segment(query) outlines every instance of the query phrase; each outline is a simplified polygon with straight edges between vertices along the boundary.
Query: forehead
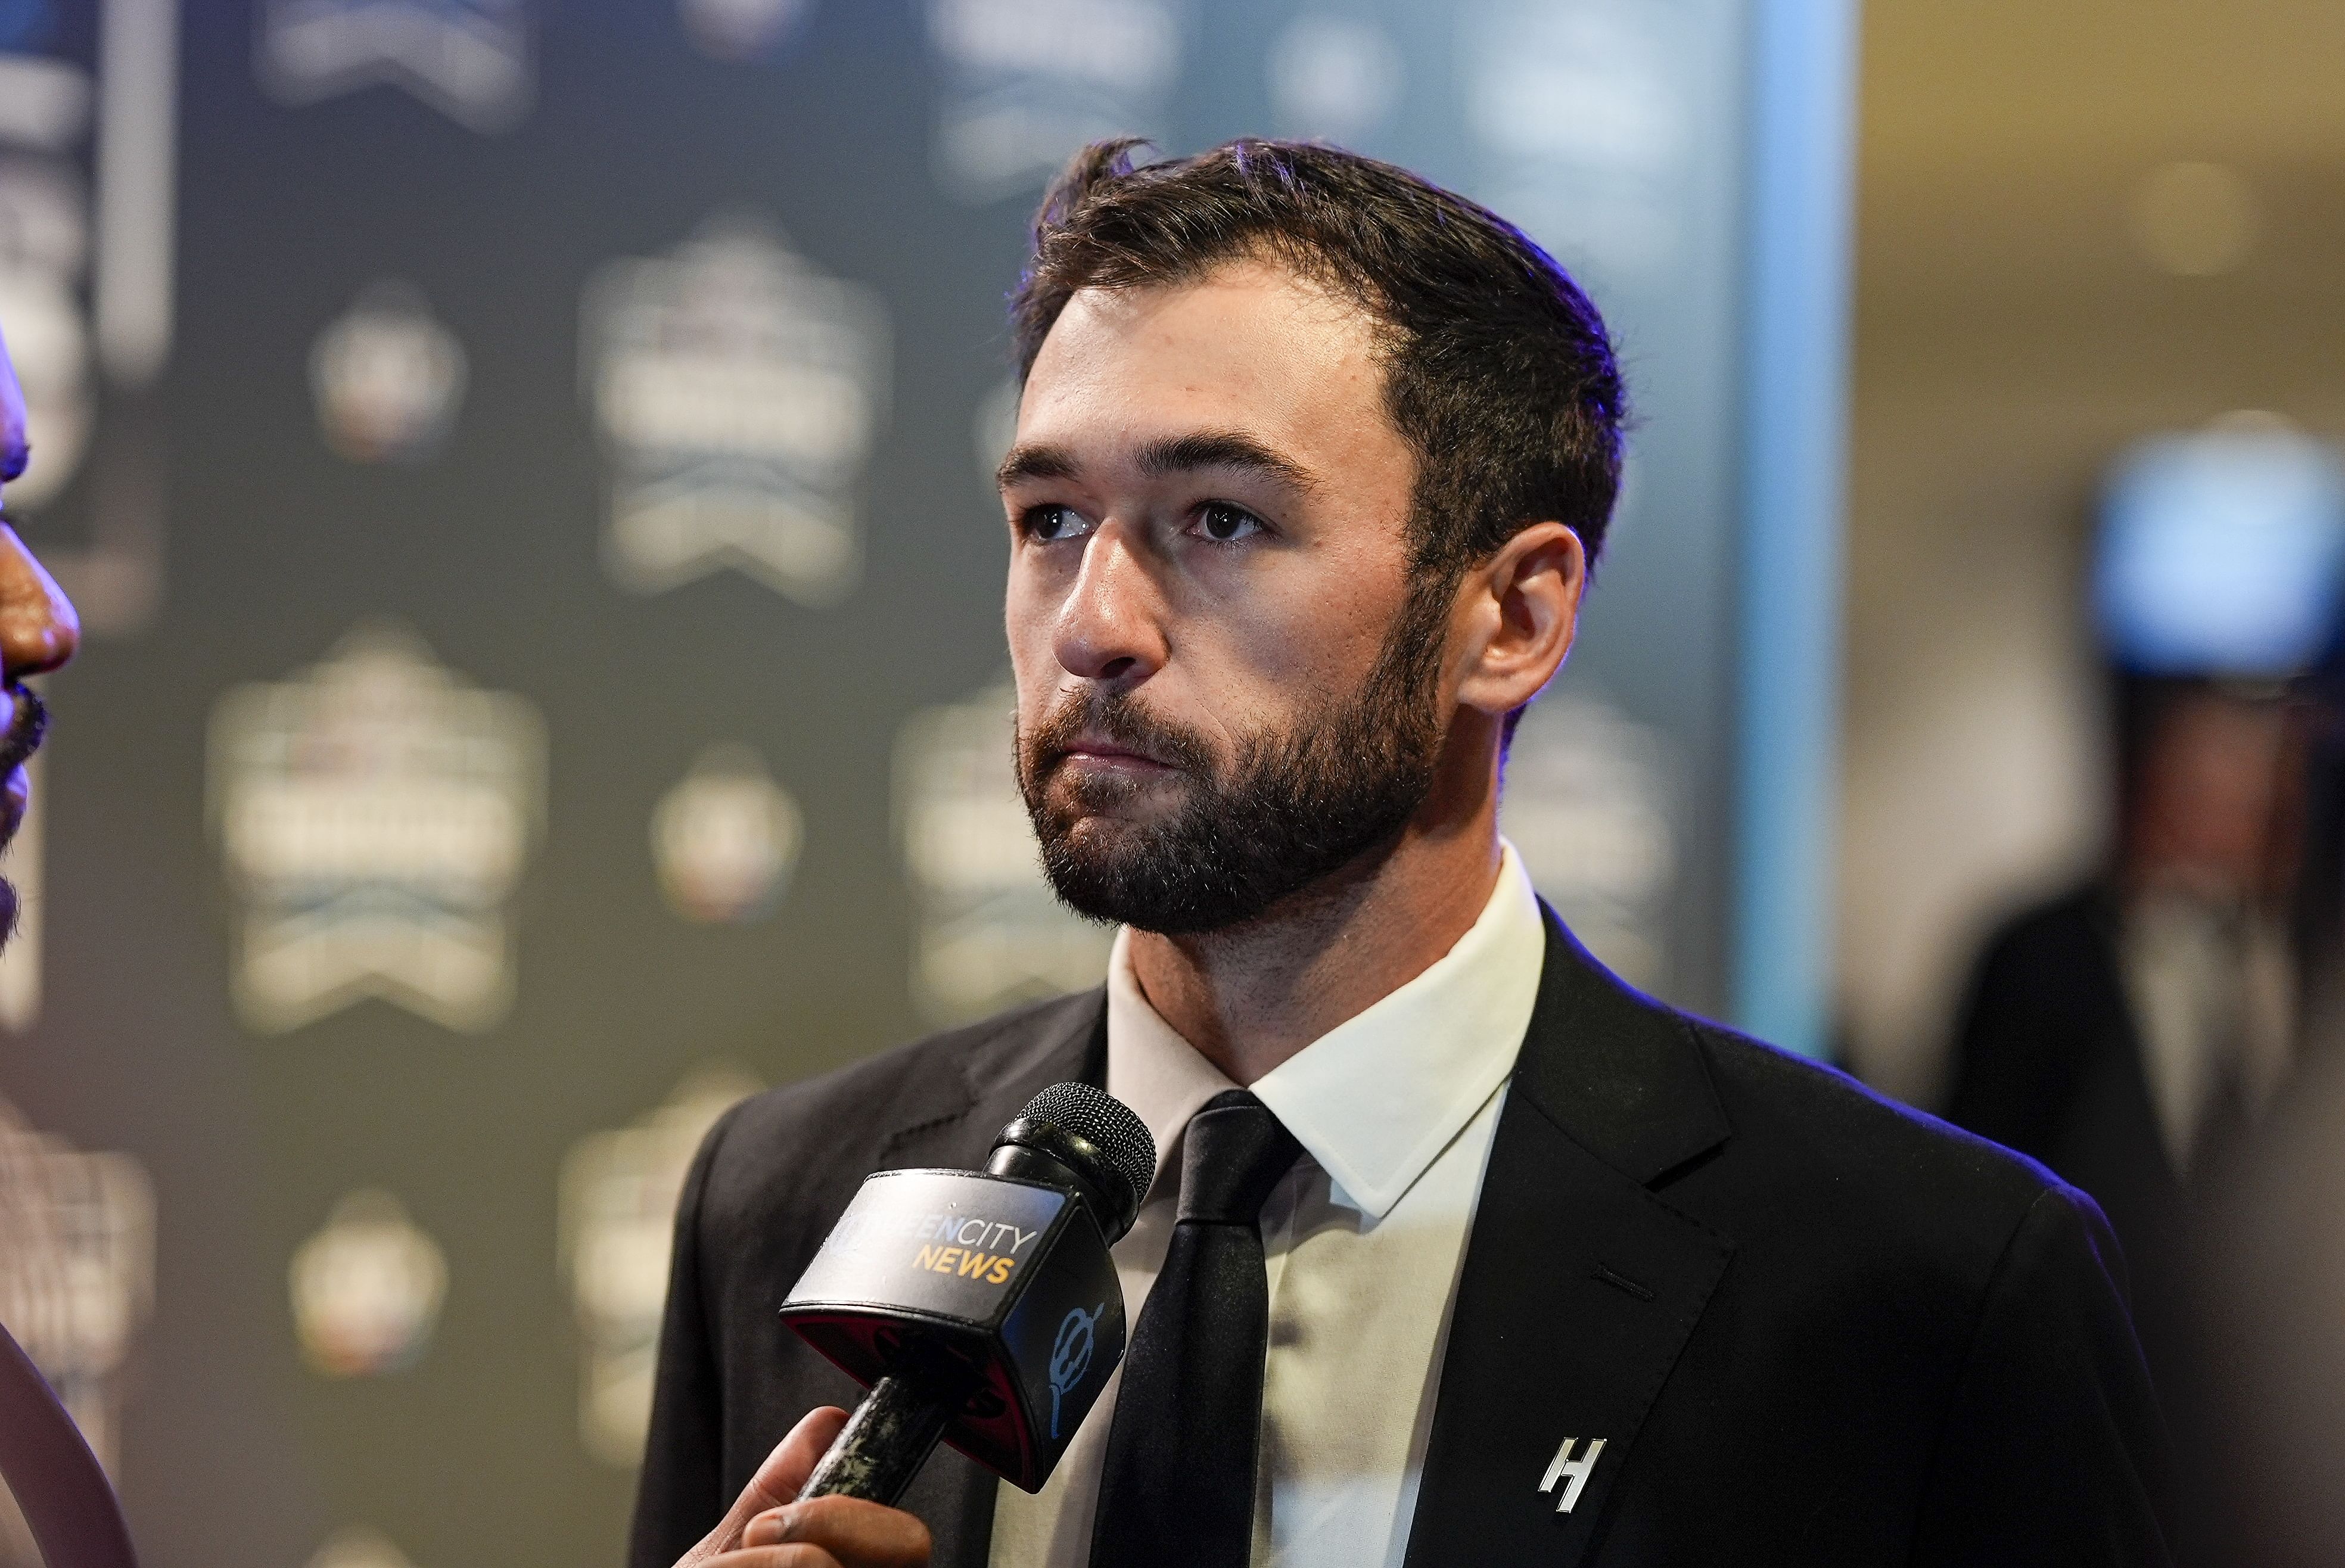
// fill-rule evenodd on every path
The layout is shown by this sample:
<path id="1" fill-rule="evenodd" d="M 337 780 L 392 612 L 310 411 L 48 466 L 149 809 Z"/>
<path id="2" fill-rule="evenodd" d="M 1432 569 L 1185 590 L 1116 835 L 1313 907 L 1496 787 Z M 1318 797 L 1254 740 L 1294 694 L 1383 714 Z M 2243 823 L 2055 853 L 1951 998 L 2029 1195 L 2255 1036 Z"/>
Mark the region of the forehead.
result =
<path id="1" fill-rule="evenodd" d="M 1177 429 L 1239 430 L 1288 450 L 1347 448 L 1377 439 L 1399 442 L 1384 408 L 1384 379 L 1375 322 L 1361 307 L 1279 267 L 1249 261 L 1226 266 L 1195 281 L 1169 287 L 1079 290 L 1046 336 L 1028 377 L 1020 412 L 1019 440 L 1068 444 L 1127 436 L 1142 439 Z"/>
<path id="2" fill-rule="evenodd" d="M 24 466 L 26 454 L 25 409 L 21 390 L 7 356 L 5 340 L 0 340 L 0 482 L 16 477 Z"/>

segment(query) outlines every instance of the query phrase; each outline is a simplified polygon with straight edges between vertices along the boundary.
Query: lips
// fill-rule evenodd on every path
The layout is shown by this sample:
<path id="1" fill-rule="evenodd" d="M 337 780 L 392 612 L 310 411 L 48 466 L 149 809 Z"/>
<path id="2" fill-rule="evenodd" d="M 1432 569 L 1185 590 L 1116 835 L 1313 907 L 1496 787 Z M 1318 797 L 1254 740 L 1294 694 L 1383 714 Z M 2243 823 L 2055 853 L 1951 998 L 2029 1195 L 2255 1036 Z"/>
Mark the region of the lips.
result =
<path id="1" fill-rule="evenodd" d="M 1064 697 L 1031 729 L 1018 735 L 1020 783 L 1030 809 L 1041 810 L 1054 785 L 1072 794 L 1054 803 L 1061 810 L 1077 801 L 1101 807 L 1132 798 L 1134 792 L 1152 791 L 1172 778 L 1210 779 L 1214 766 L 1213 753 L 1202 738 L 1142 709 L 1130 693 L 1088 690 Z"/>
<path id="2" fill-rule="evenodd" d="M 1136 764 L 1157 768 L 1174 768 L 1176 764 L 1162 757 L 1153 755 L 1132 746 L 1099 738 L 1082 737 L 1056 748 L 1059 759 L 1080 763 L 1088 761 L 1114 764 Z"/>

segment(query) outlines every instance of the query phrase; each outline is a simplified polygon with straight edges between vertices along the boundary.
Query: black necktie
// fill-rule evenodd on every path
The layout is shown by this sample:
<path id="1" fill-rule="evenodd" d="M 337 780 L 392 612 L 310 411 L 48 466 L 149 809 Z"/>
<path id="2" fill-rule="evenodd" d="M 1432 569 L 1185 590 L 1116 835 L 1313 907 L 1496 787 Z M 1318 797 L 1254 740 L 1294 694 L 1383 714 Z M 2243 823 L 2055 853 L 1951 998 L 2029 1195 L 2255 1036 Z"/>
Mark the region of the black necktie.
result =
<path id="1" fill-rule="evenodd" d="M 1215 1097 L 1187 1124 L 1177 1219 L 1164 1264 L 1147 1297 L 1124 1359 L 1102 1472 L 1091 1558 L 1091 1568 L 1244 1568 L 1249 1561 L 1268 1326 L 1268 1287 L 1259 1218 L 1262 1206 L 1301 1148 L 1254 1095 L 1233 1089 Z"/>

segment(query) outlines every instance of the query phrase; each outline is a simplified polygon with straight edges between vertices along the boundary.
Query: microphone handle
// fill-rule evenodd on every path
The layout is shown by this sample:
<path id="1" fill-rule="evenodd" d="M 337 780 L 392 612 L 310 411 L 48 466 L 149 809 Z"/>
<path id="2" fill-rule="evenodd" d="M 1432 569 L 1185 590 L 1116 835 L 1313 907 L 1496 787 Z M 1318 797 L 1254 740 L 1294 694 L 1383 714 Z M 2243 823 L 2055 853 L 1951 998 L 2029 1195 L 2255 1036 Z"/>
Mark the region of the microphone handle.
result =
<path id="1" fill-rule="evenodd" d="M 872 1385 L 798 1494 L 798 1500 L 839 1493 L 894 1506 L 939 1442 L 950 1420 L 966 1398 L 965 1386 L 959 1398 L 943 1397 L 936 1381 L 902 1372 L 883 1376 Z"/>

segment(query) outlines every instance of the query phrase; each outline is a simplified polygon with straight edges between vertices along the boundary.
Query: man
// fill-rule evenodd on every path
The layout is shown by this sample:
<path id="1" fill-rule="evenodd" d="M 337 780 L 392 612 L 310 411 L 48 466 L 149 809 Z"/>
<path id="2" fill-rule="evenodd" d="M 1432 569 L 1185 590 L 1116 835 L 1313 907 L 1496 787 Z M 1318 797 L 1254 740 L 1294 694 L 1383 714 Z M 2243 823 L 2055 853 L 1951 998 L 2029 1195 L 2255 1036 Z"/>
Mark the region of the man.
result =
<path id="1" fill-rule="evenodd" d="M 103 1470 L 44 1380 L 5 1326 L 0 1326 L 0 1476 L 52 1568 L 127 1568 L 133 1560 L 127 1533 Z M 15 837 L 30 801 L 25 765 L 41 742 L 46 711 L 24 681 L 64 666 L 76 651 L 79 626 L 72 605 L 5 521 L 0 522 L 0 694 L 9 708 L 0 736 L 0 849 Z M 20 1175 L 7 1159 L 10 1112 L 0 1103 L 0 1299 L 21 1299 L 5 1289 L 5 1276 L 35 1250 L 25 1246 L 29 1220 L 15 1186 Z M 4 340 L 0 338 L 0 504 L 5 504 L 5 483 L 21 477 L 30 460 L 25 403 Z M 0 942 L 13 927 L 18 909 L 15 890 L 0 880 Z"/>
<path id="2" fill-rule="evenodd" d="M 1243 140 L 1191 159 L 1133 168 L 1125 143 L 1090 148 L 1048 197 L 1013 311 L 1025 390 L 1000 483 L 1012 541 L 1005 618 L 1016 681 L 1018 769 L 1054 887 L 1078 911 L 1121 926 L 1105 987 L 990 1021 L 739 1107 L 710 1133 L 685 1191 L 634 1550 L 635 1568 L 984 1563 L 1030 1568 L 1599 1563 L 2157 1563 L 2158 1427 L 2096 1209 L 2028 1161 L 1877 1100 L 1843 1077 L 1658 1006 L 1604 972 L 1538 903 L 1495 824 L 1508 731 L 1563 662 L 1618 488 L 1623 393 L 1597 312 L 1549 258 L 1492 214 L 1395 168 L 1323 147 Z M 1116 1256 L 1133 1326 L 1128 1356 L 1047 1487 L 1029 1497 L 940 1452 L 897 1511 L 840 1497 L 788 1504 L 852 1389 L 784 1329 L 774 1310 L 868 1169 L 979 1164 L 995 1131 L 1041 1086 L 1075 1077 L 1102 1084 L 1146 1120 L 1162 1153 L 1155 1188 Z"/>
<path id="3" fill-rule="evenodd" d="M 2189 1238 L 2198 1201 L 2244 1150 L 2291 1069 L 2299 980 L 2291 929 L 2301 861 L 2306 711 L 2277 683 L 2253 687 L 2210 679 L 2119 677 L 2116 854 L 2093 881 L 2012 919 L 1985 946 L 1968 986 L 1957 1031 L 1947 1115 L 1954 1123 L 2032 1156 L 2095 1198 L 2109 1219 L 2129 1259 L 2139 1338 L 2172 1418 L 2189 1382 L 2189 1299 L 2198 1281 Z"/>

